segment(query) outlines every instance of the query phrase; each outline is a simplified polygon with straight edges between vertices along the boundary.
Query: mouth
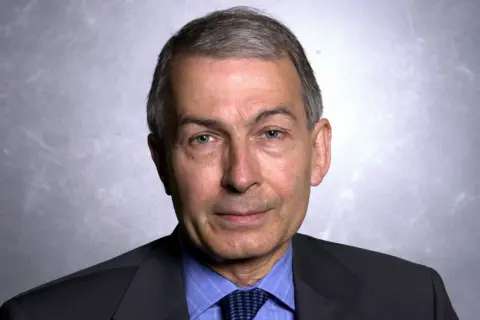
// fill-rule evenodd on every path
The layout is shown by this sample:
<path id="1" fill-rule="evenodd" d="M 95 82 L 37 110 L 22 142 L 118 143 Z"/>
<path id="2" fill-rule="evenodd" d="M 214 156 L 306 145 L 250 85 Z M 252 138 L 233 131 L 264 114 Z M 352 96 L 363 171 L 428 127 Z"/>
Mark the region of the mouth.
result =
<path id="1" fill-rule="evenodd" d="M 261 224 L 266 218 L 269 210 L 264 211 L 257 211 L 235 212 L 227 212 L 217 213 L 216 216 L 226 223 L 231 225 L 252 226 Z"/>

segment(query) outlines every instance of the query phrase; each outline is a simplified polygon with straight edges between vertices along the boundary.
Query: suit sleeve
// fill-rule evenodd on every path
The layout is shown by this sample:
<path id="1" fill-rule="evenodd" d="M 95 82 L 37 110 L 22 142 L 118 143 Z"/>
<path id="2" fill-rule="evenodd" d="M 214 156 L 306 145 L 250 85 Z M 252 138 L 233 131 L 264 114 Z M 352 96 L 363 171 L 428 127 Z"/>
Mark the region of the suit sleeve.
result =
<path id="1" fill-rule="evenodd" d="M 459 319 L 451 303 L 450 299 L 448 295 L 443 281 L 441 277 L 438 272 L 431 268 L 429 268 L 431 277 L 434 294 L 434 320 L 457 320 Z"/>
<path id="2" fill-rule="evenodd" d="M 21 309 L 20 308 L 16 301 L 12 299 L 11 299 L 7 301 L 0 307 L 0 320 L 23 320 L 24 318 L 22 315 Z"/>

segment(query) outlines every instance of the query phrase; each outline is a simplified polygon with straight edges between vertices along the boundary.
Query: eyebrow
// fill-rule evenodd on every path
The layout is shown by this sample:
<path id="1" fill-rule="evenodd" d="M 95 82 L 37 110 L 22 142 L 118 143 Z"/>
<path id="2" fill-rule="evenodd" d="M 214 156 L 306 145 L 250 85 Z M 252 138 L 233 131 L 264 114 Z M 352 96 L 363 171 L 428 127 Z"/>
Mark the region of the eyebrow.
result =
<path id="1" fill-rule="evenodd" d="M 189 124 L 194 124 L 205 127 L 219 130 L 223 130 L 224 126 L 221 121 L 214 119 L 187 115 L 180 118 L 178 127 L 180 128 Z M 259 112 L 253 119 L 249 121 L 248 126 L 252 126 L 256 124 L 265 119 L 275 115 L 284 115 L 288 117 L 296 123 L 297 119 L 293 113 L 284 106 L 277 106 L 279 107 L 270 108 Z"/>

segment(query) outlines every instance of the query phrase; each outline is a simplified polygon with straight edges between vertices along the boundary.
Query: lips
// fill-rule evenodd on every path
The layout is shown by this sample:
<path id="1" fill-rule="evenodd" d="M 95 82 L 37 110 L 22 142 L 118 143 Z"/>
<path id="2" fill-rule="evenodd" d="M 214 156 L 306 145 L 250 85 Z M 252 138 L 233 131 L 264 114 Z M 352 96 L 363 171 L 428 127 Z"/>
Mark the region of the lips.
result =
<path id="1" fill-rule="evenodd" d="M 266 220 L 267 215 L 267 211 L 244 211 L 240 212 L 236 211 L 228 212 L 222 212 L 216 214 L 222 221 L 228 225 L 233 226 L 258 226 L 263 224 Z"/>
<path id="2" fill-rule="evenodd" d="M 251 216 L 261 214 L 265 212 L 266 211 L 249 211 L 247 212 L 227 212 L 217 213 L 218 215 L 225 216 Z"/>

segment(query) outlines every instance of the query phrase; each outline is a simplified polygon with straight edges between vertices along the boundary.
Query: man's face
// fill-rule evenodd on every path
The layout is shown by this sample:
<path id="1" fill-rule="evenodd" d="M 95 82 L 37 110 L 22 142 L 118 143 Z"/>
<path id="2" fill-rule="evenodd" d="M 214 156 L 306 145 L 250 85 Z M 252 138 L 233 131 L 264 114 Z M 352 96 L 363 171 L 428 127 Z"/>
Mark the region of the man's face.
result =
<path id="1" fill-rule="evenodd" d="M 197 56 L 188 56 L 175 59 L 172 72 L 172 83 L 176 115 L 173 138 L 167 148 L 170 155 L 170 169 L 165 172 L 164 163 L 157 163 L 159 170 L 164 172 L 166 187 L 171 190 L 176 213 L 181 224 L 192 242 L 217 259 L 238 259 L 253 258 L 268 254 L 285 244 L 298 230 L 306 214 L 311 185 L 318 185 L 328 170 L 330 154 L 330 127 L 327 120 L 320 121 L 311 132 L 308 128 L 299 78 L 292 63 L 286 58 L 275 61 L 268 61 L 253 59 L 219 59 Z"/>

